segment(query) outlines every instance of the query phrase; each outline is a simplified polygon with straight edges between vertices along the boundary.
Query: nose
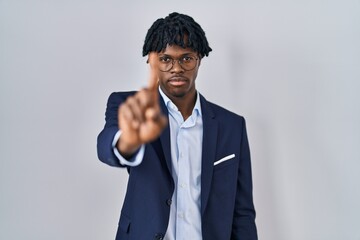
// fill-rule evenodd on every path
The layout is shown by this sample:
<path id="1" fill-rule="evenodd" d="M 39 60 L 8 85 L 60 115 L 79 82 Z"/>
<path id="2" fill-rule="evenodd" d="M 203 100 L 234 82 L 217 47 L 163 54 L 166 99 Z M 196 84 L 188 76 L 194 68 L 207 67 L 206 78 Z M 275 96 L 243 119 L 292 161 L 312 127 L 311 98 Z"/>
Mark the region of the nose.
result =
<path id="1" fill-rule="evenodd" d="M 179 60 L 174 60 L 173 63 L 173 67 L 172 65 L 171 71 L 172 73 L 176 73 L 183 72 L 184 70 L 181 65 Z"/>

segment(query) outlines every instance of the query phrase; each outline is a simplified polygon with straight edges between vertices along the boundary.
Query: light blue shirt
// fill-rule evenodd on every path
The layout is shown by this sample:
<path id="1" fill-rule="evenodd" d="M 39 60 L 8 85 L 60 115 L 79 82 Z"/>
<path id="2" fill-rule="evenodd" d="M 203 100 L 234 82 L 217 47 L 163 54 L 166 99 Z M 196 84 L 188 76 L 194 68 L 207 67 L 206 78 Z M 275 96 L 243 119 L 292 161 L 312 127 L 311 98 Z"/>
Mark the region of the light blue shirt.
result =
<path id="1" fill-rule="evenodd" d="M 170 213 L 168 226 L 164 240 L 184 240 L 193 239 L 202 240 L 201 217 L 201 170 L 202 148 L 203 126 L 201 107 L 199 93 L 197 93 L 196 102 L 191 116 L 184 120 L 180 112 L 174 103 L 159 89 L 169 113 L 170 140 L 172 167 L 172 176 L 174 180 L 175 187 L 170 208 Z M 127 160 L 117 151 L 116 144 L 121 134 L 120 130 L 115 136 L 113 142 L 113 149 L 121 164 L 131 166 L 136 166 L 141 163 L 144 155 L 144 146 L 141 147 L 139 151 L 133 159 Z"/>
<path id="2" fill-rule="evenodd" d="M 160 89 L 160 93 L 164 101 L 169 113 L 170 138 L 171 148 L 172 170 L 172 175 L 175 184 L 175 188 L 170 209 L 170 214 L 168 227 L 164 240 L 175 240 L 202 239 L 201 220 L 201 214 L 200 210 L 201 204 L 201 170 L 202 148 L 203 127 L 202 116 L 199 93 L 197 93 L 197 99 L 191 116 L 184 120 L 180 112 L 176 106 Z"/>

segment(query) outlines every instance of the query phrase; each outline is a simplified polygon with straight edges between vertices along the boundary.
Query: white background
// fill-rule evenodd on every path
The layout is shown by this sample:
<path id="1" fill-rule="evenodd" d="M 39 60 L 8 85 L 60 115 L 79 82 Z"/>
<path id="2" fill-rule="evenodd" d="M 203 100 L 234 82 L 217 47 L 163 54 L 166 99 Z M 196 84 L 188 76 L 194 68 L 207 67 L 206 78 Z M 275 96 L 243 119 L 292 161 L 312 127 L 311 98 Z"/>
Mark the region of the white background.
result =
<path id="1" fill-rule="evenodd" d="M 208 58 L 203 59 L 197 82 L 198 89 L 208 99 L 246 117 L 252 155 L 254 191 L 259 237 L 263 240 L 360 240 L 360 94 L 360 2 L 356 0 L 322 1 L 318 0 L 236 1 L 224 0 L 218 3 L 207 1 L 153 1 L 75 0 L 51 1 L 0 0 L 0 232 L 0 239 L 57 240 L 105 240 L 114 238 L 127 180 L 127 171 L 107 166 L 96 159 L 96 138 L 103 126 L 106 100 L 112 91 L 135 90 L 146 85 L 148 70 L 141 53 L 146 31 L 156 19 L 174 11 L 190 14 L 203 26 L 213 51 Z"/>

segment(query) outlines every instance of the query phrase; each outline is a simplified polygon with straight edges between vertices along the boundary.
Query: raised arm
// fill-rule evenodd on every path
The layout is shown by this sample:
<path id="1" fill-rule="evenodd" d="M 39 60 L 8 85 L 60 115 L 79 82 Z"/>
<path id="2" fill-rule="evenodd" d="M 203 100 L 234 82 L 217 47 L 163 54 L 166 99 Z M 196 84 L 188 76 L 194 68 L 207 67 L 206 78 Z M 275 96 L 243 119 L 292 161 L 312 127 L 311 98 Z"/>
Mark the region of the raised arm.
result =
<path id="1" fill-rule="evenodd" d="M 139 149 L 141 145 L 145 144 L 157 138 L 165 127 L 167 123 L 167 118 L 162 114 L 158 99 L 158 79 L 156 71 L 156 64 L 155 53 L 149 53 L 150 75 L 147 87 L 135 93 L 113 93 L 109 98 L 106 113 L 106 123 L 104 128 L 98 137 L 98 155 L 100 160 L 112 166 L 120 166 L 118 160 L 112 151 L 112 144 L 114 136 L 120 128 L 121 132 L 120 139 L 116 142 L 116 147 L 120 154 L 126 158 L 130 158 Z"/>

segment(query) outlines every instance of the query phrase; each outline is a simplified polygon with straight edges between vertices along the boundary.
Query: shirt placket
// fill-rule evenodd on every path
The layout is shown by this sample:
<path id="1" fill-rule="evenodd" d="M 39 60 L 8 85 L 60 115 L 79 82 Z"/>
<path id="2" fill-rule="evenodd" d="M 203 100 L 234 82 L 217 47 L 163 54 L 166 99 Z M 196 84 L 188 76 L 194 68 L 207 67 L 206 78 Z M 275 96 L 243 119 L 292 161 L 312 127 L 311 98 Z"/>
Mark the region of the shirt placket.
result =
<path id="1" fill-rule="evenodd" d="M 178 154 L 178 171 L 177 194 L 177 213 L 176 218 L 177 216 L 177 221 L 176 236 L 182 236 L 187 233 L 186 232 L 185 222 L 186 212 L 186 202 L 184 196 L 186 196 L 185 182 L 186 176 L 184 175 L 186 171 L 185 172 L 186 166 L 183 164 L 186 164 L 184 160 L 185 143 L 183 137 L 184 131 L 185 129 L 180 125 L 177 138 Z"/>
<path id="2" fill-rule="evenodd" d="M 187 197 L 190 185 L 190 170 L 189 172 L 190 167 L 188 159 L 189 155 L 189 149 L 188 142 L 185 136 L 190 129 L 195 124 L 194 120 L 192 116 L 188 118 L 184 123 L 181 116 L 182 121 L 179 125 L 178 133 L 177 137 L 178 159 L 177 164 L 178 168 L 177 189 L 177 212 L 176 219 L 177 217 L 176 237 L 180 240 L 180 236 L 185 237 L 187 236 L 187 231 L 188 227 L 187 224 L 189 220 L 188 217 L 188 201 Z"/>

